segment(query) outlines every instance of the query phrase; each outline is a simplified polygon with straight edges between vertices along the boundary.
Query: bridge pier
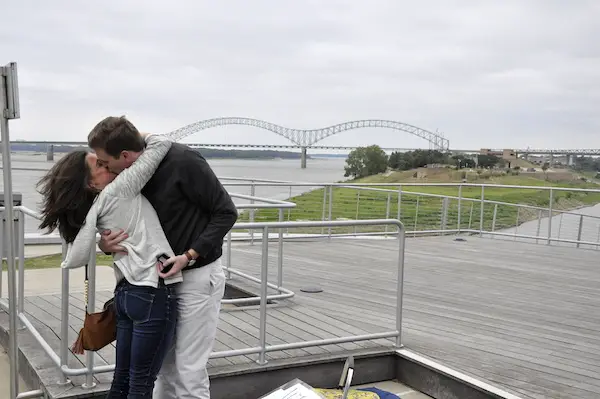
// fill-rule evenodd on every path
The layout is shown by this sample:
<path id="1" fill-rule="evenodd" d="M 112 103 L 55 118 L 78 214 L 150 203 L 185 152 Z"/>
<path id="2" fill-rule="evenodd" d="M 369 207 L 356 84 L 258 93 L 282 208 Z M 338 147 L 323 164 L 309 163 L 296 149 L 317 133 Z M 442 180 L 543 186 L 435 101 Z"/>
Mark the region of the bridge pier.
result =
<path id="1" fill-rule="evenodd" d="M 307 166 L 307 147 L 301 147 L 301 169 L 305 169 Z"/>
<path id="2" fill-rule="evenodd" d="M 47 147 L 47 161 L 53 161 L 54 159 L 54 147 L 52 144 L 48 144 Z"/>

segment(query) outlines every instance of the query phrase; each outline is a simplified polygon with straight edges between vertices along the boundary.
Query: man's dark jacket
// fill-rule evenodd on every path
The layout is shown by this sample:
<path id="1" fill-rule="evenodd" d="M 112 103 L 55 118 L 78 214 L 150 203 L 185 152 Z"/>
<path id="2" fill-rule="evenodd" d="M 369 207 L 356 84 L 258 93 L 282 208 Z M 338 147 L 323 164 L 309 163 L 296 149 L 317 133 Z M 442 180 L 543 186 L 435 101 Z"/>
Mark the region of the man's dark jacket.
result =
<path id="1" fill-rule="evenodd" d="M 171 148 L 142 192 L 156 210 L 167 239 L 177 256 L 192 248 L 200 255 L 194 266 L 188 266 L 186 270 L 206 265 L 215 261 L 222 255 L 223 239 L 237 220 L 238 215 L 237 210 L 230 196 L 200 153 L 182 144 L 174 143 Z"/>

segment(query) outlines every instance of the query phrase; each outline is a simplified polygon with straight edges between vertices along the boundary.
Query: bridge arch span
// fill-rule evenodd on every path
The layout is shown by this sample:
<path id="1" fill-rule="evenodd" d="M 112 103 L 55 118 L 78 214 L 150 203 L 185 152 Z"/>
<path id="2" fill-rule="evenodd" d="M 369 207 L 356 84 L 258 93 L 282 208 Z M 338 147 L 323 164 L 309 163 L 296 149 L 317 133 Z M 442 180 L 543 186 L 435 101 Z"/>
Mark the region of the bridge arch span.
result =
<path id="1" fill-rule="evenodd" d="M 445 151 L 449 150 L 449 140 L 443 137 L 441 134 L 428 131 L 412 125 L 396 121 L 373 119 L 349 121 L 327 127 L 316 129 L 296 129 L 284 127 L 270 122 L 256 119 L 241 117 L 221 117 L 219 118 L 207 119 L 185 126 L 167 134 L 172 139 L 177 141 L 200 131 L 215 127 L 229 125 L 245 125 L 267 130 L 286 138 L 293 143 L 304 148 L 309 147 L 326 138 L 349 130 L 364 128 L 386 128 L 406 132 L 426 140 L 431 144 L 434 149 Z"/>

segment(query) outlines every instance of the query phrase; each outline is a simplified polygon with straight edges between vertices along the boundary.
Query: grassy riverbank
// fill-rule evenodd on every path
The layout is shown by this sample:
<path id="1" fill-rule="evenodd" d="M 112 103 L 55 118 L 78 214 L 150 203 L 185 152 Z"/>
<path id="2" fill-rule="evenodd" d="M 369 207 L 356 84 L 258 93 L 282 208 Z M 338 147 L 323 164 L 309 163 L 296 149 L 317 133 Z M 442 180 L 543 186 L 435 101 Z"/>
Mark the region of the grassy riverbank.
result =
<path id="1" fill-rule="evenodd" d="M 460 215 L 460 229 L 480 227 L 482 189 L 478 187 L 463 187 L 460 193 L 458 187 L 401 186 L 407 183 L 419 184 L 434 183 L 459 183 L 464 177 L 469 183 L 526 186 L 531 188 L 506 188 L 486 187 L 484 192 L 483 225 L 486 230 L 514 227 L 526 221 L 548 216 L 547 209 L 550 203 L 549 191 L 541 187 L 548 186 L 582 189 L 600 189 L 599 185 L 584 180 L 578 175 L 568 171 L 550 173 L 508 174 L 499 172 L 494 174 L 488 173 L 481 174 L 474 172 L 465 175 L 461 172 L 445 169 L 396 172 L 356 180 L 351 183 L 382 183 L 395 185 L 358 188 L 334 187 L 332 193 L 331 220 L 354 219 L 399 218 L 405 225 L 407 230 L 422 230 L 453 229 L 458 228 Z M 329 190 L 321 188 L 290 198 L 298 207 L 284 212 L 284 220 L 320 220 L 329 218 Z M 553 210 L 567 210 L 600 203 L 600 193 L 568 191 L 555 191 L 553 195 Z M 265 209 L 255 212 L 255 221 L 277 221 L 278 210 Z M 545 209 L 534 209 L 514 206 L 509 204 L 521 204 Z M 366 228 L 358 231 L 380 231 L 384 228 Z M 249 215 L 246 211 L 240 218 L 248 221 Z M 458 196 L 462 198 L 459 211 Z M 354 228 L 335 231 L 346 232 Z M 504 204 L 495 204 L 488 201 L 500 202 Z"/>
<path id="2" fill-rule="evenodd" d="M 55 268 L 60 267 L 62 254 L 54 254 L 52 255 L 47 255 L 28 258 L 25 259 L 25 269 L 38 269 Z M 112 257 L 102 254 L 97 254 L 96 261 L 97 265 L 104 265 L 108 266 L 112 264 Z M 7 270 L 7 266 L 6 261 L 2 261 L 2 270 L 5 271 Z"/>

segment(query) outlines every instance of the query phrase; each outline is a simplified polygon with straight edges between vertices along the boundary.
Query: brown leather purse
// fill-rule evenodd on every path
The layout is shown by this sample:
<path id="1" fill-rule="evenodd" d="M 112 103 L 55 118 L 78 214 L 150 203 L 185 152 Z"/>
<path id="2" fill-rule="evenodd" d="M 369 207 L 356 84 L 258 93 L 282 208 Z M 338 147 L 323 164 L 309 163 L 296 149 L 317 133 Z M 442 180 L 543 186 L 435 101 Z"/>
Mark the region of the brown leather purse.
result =
<path id="1" fill-rule="evenodd" d="M 116 339 L 116 314 L 114 304 L 114 297 L 108 300 L 103 307 L 103 311 L 89 314 L 87 310 L 88 304 L 88 288 L 89 284 L 88 277 L 88 264 L 85 267 L 85 290 L 84 294 L 86 311 L 83 328 L 80 331 L 77 339 L 70 349 L 75 354 L 83 354 L 85 350 L 92 351 L 96 351 L 108 345 Z"/>

